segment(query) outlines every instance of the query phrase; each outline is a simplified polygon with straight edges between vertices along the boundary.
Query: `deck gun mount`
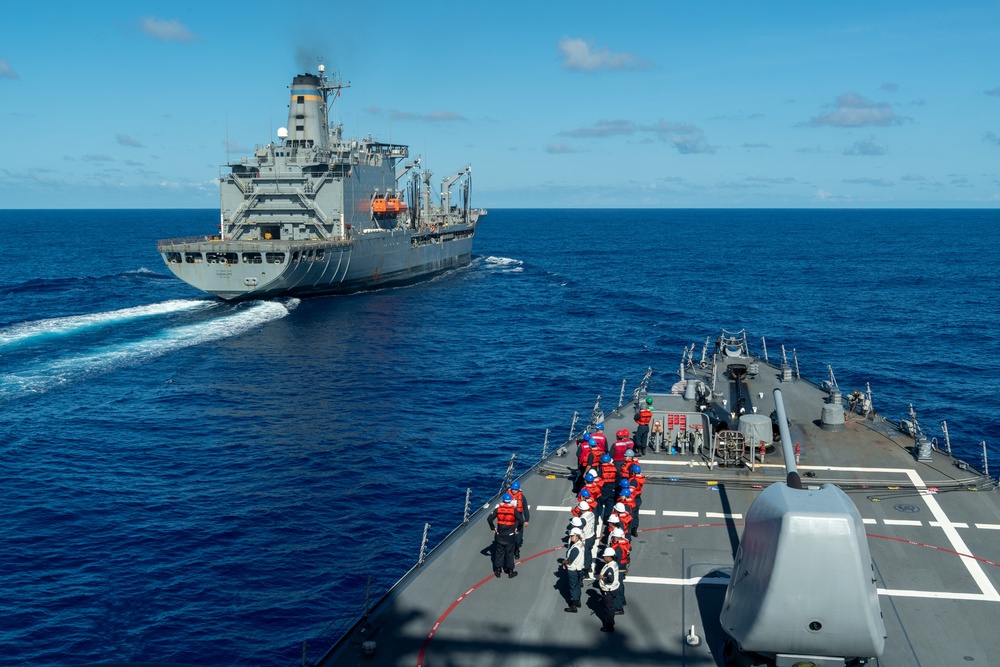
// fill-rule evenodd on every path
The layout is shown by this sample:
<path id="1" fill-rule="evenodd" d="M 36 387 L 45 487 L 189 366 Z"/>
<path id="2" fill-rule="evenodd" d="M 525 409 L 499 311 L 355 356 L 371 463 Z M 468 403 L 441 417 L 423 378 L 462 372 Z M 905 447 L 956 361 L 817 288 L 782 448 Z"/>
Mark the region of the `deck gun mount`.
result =
<path id="1" fill-rule="evenodd" d="M 760 493 L 747 512 L 743 535 L 719 619 L 729 638 L 722 653 L 726 667 L 815 665 L 821 667 L 843 667 L 866 664 L 870 658 L 882 655 L 885 643 L 885 629 L 880 609 L 873 566 L 860 513 L 848 496 L 834 484 L 804 489 L 799 478 L 780 389 L 773 390 L 787 476 L 785 483 L 777 482 Z"/>

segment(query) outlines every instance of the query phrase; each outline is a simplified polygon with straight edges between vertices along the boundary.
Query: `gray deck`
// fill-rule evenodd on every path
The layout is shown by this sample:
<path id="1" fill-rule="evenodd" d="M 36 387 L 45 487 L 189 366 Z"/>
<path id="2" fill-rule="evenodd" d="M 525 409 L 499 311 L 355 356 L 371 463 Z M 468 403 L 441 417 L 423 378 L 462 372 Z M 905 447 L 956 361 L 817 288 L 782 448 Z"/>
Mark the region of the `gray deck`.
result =
<path id="1" fill-rule="evenodd" d="M 567 473 L 576 463 L 572 450 L 566 457 L 550 456 L 521 480 L 532 511 L 516 579 L 493 578 L 489 557 L 490 535 L 483 512 L 432 554 L 418 572 L 400 584 L 364 624 L 332 650 L 321 665 L 537 666 L 596 665 L 722 665 L 719 649 L 726 637 L 718 618 L 745 513 L 762 486 L 785 480 L 780 454 L 772 454 L 755 470 L 709 468 L 700 457 L 650 453 L 640 461 L 646 476 L 639 536 L 633 539 L 632 567 L 626 580 L 628 604 L 614 634 L 600 633 L 597 589 L 585 587 L 581 613 L 564 613 L 566 598 L 557 560 L 563 556 L 567 523 L 574 498 Z M 957 467 L 951 458 L 935 451 L 932 463 L 916 462 L 909 449 L 912 442 L 887 423 L 850 414 L 844 432 L 824 431 L 818 425 L 826 392 L 803 380 L 781 383 L 776 369 L 761 362 L 761 374 L 748 384 L 761 414 L 773 411 L 772 388 L 781 387 L 794 441 L 802 443 L 800 472 L 806 485 L 834 482 L 848 492 L 865 520 L 888 638 L 879 666 L 996 664 L 1000 655 L 1000 635 L 995 628 L 1000 608 L 1000 497 L 988 479 Z M 680 396 L 653 393 L 655 410 L 691 411 L 691 404 Z M 633 427 L 631 405 L 607 419 L 606 432 Z M 377 642 L 377 656 L 363 659 L 359 647 L 366 638 Z M 683 638 L 692 625 L 703 643 L 689 648 Z"/>

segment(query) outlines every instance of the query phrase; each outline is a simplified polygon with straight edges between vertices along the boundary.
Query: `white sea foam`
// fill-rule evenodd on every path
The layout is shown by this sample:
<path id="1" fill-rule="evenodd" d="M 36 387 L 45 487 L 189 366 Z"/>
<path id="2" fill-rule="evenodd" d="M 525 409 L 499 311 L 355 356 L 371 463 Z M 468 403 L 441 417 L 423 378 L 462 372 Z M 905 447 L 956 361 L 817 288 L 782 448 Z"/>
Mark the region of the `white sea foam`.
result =
<path id="1" fill-rule="evenodd" d="M 0 375 L 0 398 L 9 398 L 32 393 L 43 393 L 55 387 L 76 381 L 81 378 L 109 372 L 117 368 L 134 366 L 179 349 L 240 335 L 253 328 L 286 316 L 290 310 L 281 303 L 268 301 L 256 303 L 234 313 L 194 324 L 165 329 L 144 339 L 94 349 L 82 354 L 52 359 L 43 364 Z"/>
<path id="2" fill-rule="evenodd" d="M 31 321 L 16 324 L 0 330 L 0 348 L 34 338 L 72 334 L 83 330 L 125 322 L 146 317 L 207 308 L 217 306 L 217 302 L 209 300 L 170 300 L 163 302 L 111 311 Z"/>
<path id="3" fill-rule="evenodd" d="M 517 259 L 502 257 L 489 256 L 484 258 L 484 263 L 488 265 L 492 269 L 498 270 L 504 272 L 519 272 L 523 271 L 523 262 Z"/>

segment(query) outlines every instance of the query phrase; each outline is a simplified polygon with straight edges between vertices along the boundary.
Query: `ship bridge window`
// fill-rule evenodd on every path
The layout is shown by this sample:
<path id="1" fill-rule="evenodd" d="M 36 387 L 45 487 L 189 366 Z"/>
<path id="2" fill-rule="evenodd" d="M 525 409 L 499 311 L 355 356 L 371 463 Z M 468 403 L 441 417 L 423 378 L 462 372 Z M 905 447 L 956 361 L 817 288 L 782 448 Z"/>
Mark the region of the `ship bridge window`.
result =
<path id="1" fill-rule="evenodd" d="M 201 252 L 185 252 L 185 263 L 201 263 L 203 260 L 203 256 Z"/>
<path id="2" fill-rule="evenodd" d="M 234 252 L 211 252 L 206 254 L 206 259 L 208 263 L 219 263 L 234 264 L 238 263 L 238 255 Z"/>
<path id="3" fill-rule="evenodd" d="M 166 255 L 168 263 L 181 263 L 182 258 L 181 253 L 177 252 L 167 252 Z"/>
<path id="4" fill-rule="evenodd" d="M 301 104 L 304 103 L 304 96 L 300 96 L 302 95 L 298 96 L 297 97 L 297 103 Z"/>
<path id="5" fill-rule="evenodd" d="M 244 252 L 242 255 L 242 259 L 243 263 L 254 264 L 262 264 L 262 255 L 258 252 Z"/>
<path id="6" fill-rule="evenodd" d="M 265 261 L 270 264 L 279 263 L 277 264 L 284 263 L 285 257 L 285 253 L 281 252 L 269 252 L 265 254 Z"/>

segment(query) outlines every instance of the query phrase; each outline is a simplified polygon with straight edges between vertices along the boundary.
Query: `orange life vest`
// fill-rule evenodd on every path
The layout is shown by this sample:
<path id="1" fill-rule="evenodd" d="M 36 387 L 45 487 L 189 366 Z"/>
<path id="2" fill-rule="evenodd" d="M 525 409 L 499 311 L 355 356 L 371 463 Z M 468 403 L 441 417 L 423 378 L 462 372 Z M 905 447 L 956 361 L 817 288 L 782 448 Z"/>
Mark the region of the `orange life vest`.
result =
<path id="1" fill-rule="evenodd" d="M 643 426 L 648 426 L 652 418 L 652 412 L 644 408 L 639 411 L 637 423 Z"/>
<path id="2" fill-rule="evenodd" d="M 515 508 L 519 511 L 524 512 L 523 503 L 523 494 L 520 490 L 516 490 L 510 489 L 508 492 L 512 497 L 516 503 Z"/>
<path id="3" fill-rule="evenodd" d="M 602 463 L 600 467 L 601 479 L 604 484 L 616 484 L 618 475 L 618 471 L 612 462 Z"/>
<path id="4" fill-rule="evenodd" d="M 631 544 L 628 540 L 620 539 L 613 544 L 613 548 L 620 550 L 621 554 L 620 562 L 619 563 L 621 567 L 627 567 L 629 563 L 631 550 Z"/>
<path id="5" fill-rule="evenodd" d="M 497 524 L 500 526 L 512 526 L 516 525 L 516 511 L 514 507 L 507 503 L 501 503 L 497 509 Z"/>

